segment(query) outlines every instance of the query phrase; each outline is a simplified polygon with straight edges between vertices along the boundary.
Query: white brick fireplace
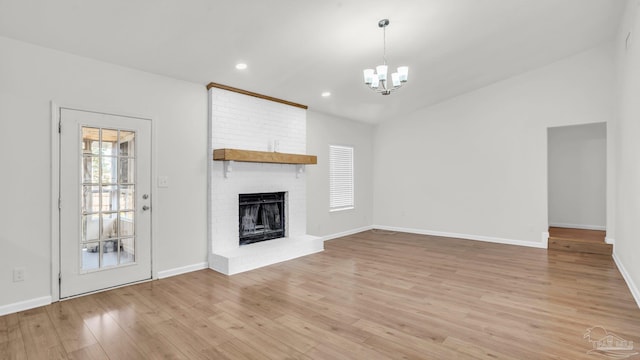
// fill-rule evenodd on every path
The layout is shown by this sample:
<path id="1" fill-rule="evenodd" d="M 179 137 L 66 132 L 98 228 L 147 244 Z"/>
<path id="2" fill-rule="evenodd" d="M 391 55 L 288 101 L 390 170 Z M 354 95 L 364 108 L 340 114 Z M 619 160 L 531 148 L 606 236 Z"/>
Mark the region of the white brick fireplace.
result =
<path id="1" fill-rule="evenodd" d="M 210 100 L 209 123 L 209 241 L 210 246 L 209 259 L 209 268 L 230 275 L 324 250 L 321 239 L 306 234 L 306 182 L 304 168 L 298 165 L 242 162 L 211 161 L 213 149 L 227 148 L 301 154 L 306 154 L 306 110 L 301 108 L 218 88 L 212 86 L 209 91 Z M 240 246 L 239 241 L 239 194 L 285 192 L 285 217 L 286 237 Z"/>

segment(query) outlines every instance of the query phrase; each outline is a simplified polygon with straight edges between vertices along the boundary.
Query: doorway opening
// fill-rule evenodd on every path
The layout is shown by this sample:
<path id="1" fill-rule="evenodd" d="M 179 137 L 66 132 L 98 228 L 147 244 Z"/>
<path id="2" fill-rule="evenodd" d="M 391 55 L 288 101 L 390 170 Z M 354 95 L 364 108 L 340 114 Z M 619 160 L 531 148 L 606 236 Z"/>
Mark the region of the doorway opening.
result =
<path id="1" fill-rule="evenodd" d="M 604 252 L 610 252 L 610 247 L 605 246 L 606 217 L 607 135 L 606 123 L 586 124 L 548 128 L 548 223 L 550 228 L 549 249 L 572 250 L 584 252 L 593 252 L 581 250 L 602 246 Z M 584 242 L 597 243 L 596 245 L 588 245 Z"/>

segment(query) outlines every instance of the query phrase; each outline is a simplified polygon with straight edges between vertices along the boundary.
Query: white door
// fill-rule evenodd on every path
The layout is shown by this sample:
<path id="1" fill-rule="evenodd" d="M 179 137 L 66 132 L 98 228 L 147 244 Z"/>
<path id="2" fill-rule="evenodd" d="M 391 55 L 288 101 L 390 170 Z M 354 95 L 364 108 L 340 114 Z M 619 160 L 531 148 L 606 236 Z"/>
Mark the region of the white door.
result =
<path id="1" fill-rule="evenodd" d="M 151 196 L 151 120 L 67 109 L 60 109 L 60 297 L 63 298 L 151 278 L 151 220 L 150 216 Z"/>

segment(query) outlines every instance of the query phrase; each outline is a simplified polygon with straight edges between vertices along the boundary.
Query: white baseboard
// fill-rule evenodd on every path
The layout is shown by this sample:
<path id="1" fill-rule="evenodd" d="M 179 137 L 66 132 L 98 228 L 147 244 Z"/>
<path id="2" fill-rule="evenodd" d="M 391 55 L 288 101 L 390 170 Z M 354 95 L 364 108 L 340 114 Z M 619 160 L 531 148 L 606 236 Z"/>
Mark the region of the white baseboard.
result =
<path id="1" fill-rule="evenodd" d="M 37 298 L 23 301 L 11 304 L 0 306 L 0 316 L 27 310 L 39 307 L 48 305 L 52 303 L 52 296 L 45 296 L 43 297 Z"/>
<path id="2" fill-rule="evenodd" d="M 575 229 L 592 230 L 606 231 L 606 226 L 596 225 L 573 224 L 565 223 L 549 223 L 550 227 L 571 228 Z"/>
<path id="3" fill-rule="evenodd" d="M 637 305 L 640 309 L 640 291 L 633 280 L 620 260 L 614 251 L 612 256 L 616 265 L 618 269 L 622 275 Z"/>
<path id="4" fill-rule="evenodd" d="M 542 235 L 542 240 L 543 248 L 548 249 L 548 244 L 549 236 L 550 236 L 549 232 L 543 232 Z"/>
<path id="5" fill-rule="evenodd" d="M 383 230 L 402 232 L 425 235 L 437 236 L 455 238 L 488 242 L 513 245 L 547 249 L 547 243 L 544 241 L 539 242 L 519 240 L 501 238 L 495 237 L 454 233 L 419 229 L 396 227 L 378 225 L 374 225 L 373 228 Z"/>
<path id="6" fill-rule="evenodd" d="M 371 226 L 365 226 L 359 228 L 341 232 L 333 234 L 322 236 L 321 237 L 322 240 L 325 241 L 334 239 L 347 236 L 366 231 L 371 230 L 375 227 Z"/>
<path id="7" fill-rule="evenodd" d="M 158 272 L 158 279 L 161 279 L 182 274 L 209 268 L 209 264 L 206 262 L 198 263 L 177 268 L 161 271 Z"/>
<path id="8" fill-rule="evenodd" d="M 605 237 L 605 243 L 610 244 L 615 244 L 615 239 L 610 237 Z"/>

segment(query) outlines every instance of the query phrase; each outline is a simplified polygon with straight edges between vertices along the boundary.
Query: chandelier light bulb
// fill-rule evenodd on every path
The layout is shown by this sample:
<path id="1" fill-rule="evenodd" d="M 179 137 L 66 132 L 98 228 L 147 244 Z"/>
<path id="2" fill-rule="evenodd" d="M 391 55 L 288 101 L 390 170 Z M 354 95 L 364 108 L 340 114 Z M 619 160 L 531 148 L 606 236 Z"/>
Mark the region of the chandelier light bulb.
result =
<path id="1" fill-rule="evenodd" d="M 395 72 L 391 74 L 392 80 L 392 85 L 395 87 L 399 87 L 401 84 L 400 78 L 398 73 L 396 72 Z"/>
<path id="2" fill-rule="evenodd" d="M 364 79 L 364 83 L 368 85 L 372 83 L 375 73 L 373 69 L 365 69 L 364 71 L 363 69 Z"/>
<path id="3" fill-rule="evenodd" d="M 408 67 L 406 66 L 401 66 L 397 68 L 397 69 L 399 76 L 399 80 L 402 82 L 406 82 L 408 79 Z"/>
<path id="4" fill-rule="evenodd" d="M 386 81 L 387 77 L 387 68 L 389 68 L 385 65 L 380 65 L 376 67 L 376 71 L 378 75 L 379 80 L 382 81 Z"/>

